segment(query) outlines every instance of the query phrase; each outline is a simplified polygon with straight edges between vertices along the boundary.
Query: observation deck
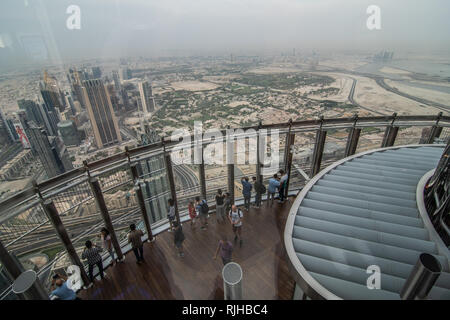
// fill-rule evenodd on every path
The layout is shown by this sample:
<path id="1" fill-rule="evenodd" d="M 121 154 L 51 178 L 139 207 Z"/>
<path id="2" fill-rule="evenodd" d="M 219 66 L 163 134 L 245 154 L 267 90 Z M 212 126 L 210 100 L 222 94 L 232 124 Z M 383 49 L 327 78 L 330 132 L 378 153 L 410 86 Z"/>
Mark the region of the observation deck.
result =
<path id="1" fill-rule="evenodd" d="M 300 287 L 308 297 L 313 299 L 398 298 L 398 291 L 420 252 L 428 252 L 438 257 L 445 270 L 432 292 L 432 299 L 448 299 L 448 257 L 432 233 L 433 224 L 425 221 L 420 205 L 430 212 L 429 198 L 420 200 L 416 196 L 416 187 L 429 177 L 450 137 L 450 117 L 440 114 L 435 116 L 393 116 L 305 120 L 243 128 L 244 135 L 235 139 L 256 139 L 258 148 L 273 137 L 279 136 L 276 171 L 281 168 L 289 173 L 287 192 L 293 198 L 282 206 L 275 203 L 273 208 L 252 209 L 246 215 L 243 247 L 235 249 L 236 258 L 244 267 L 244 299 L 289 299 L 293 297 L 295 287 Z M 84 282 L 88 283 L 86 262 L 80 259 L 86 239 L 97 243 L 100 229 L 105 226 L 110 230 L 116 255 L 126 260 L 111 268 L 109 254 L 103 254 L 103 264 L 111 278 L 103 283 L 79 292 L 80 296 L 90 299 L 219 299 L 221 289 L 219 263 L 212 260 L 219 232 L 232 232 L 229 224 L 215 225 L 214 196 L 218 188 L 230 192 L 233 202 L 242 206 L 240 179 L 245 176 L 254 177 L 266 184 L 274 172 L 264 171 L 261 159 L 259 163 L 188 164 L 178 161 L 172 152 L 181 142 L 167 141 L 125 150 L 110 157 L 89 163 L 48 180 L 37 183 L 0 202 L 0 260 L 1 264 L 0 299 L 38 299 L 43 297 L 15 295 L 11 290 L 13 282 L 25 268 L 33 268 L 39 276 L 38 284 L 48 291 L 52 273 L 65 271 L 69 265 L 79 265 Z M 190 230 L 187 203 L 198 195 L 208 200 L 211 210 L 210 229 L 206 232 Z M 175 257 L 172 234 L 168 233 L 167 201 L 170 197 L 176 202 L 176 219 L 182 223 L 186 236 L 186 255 L 183 261 Z M 144 239 L 156 239 L 145 245 L 146 265 L 136 266 L 127 239 L 128 225 L 134 222 L 144 233 Z M 382 268 L 381 290 L 367 290 L 363 280 L 368 278 L 365 269 L 369 262 Z M 199 144 L 202 151 L 212 144 L 212 140 L 202 139 Z M 231 158 L 236 160 L 240 150 L 231 148 Z M 195 148 L 190 142 L 184 147 Z"/>

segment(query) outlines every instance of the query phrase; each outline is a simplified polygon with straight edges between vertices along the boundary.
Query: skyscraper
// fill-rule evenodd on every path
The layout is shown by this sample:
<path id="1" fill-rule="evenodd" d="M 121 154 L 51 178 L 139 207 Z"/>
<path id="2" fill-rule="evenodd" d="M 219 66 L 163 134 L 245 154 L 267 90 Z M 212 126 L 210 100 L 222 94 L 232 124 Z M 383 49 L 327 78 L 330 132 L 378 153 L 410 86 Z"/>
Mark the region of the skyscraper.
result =
<path id="1" fill-rule="evenodd" d="M 59 123 L 58 124 L 58 128 L 60 135 L 63 140 L 64 144 L 67 146 L 78 146 L 81 142 L 77 129 L 74 124 L 72 120 L 66 120 Z"/>
<path id="2" fill-rule="evenodd" d="M 46 117 L 46 115 L 41 113 L 41 109 L 39 108 L 39 104 L 31 100 L 22 99 L 17 101 L 17 103 L 20 109 L 25 111 L 27 119 L 30 121 L 34 121 L 37 125 L 42 126 L 46 125 L 45 124 L 44 117 Z M 52 128 L 46 128 L 48 130 Z"/>
<path id="3" fill-rule="evenodd" d="M 121 74 L 122 80 L 128 80 L 132 78 L 132 71 L 127 67 L 121 69 Z"/>
<path id="4" fill-rule="evenodd" d="M 83 81 L 83 91 L 89 116 L 94 134 L 95 141 L 98 148 L 102 148 L 122 141 L 116 116 L 115 116 L 111 101 L 108 91 L 100 78 L 91 80 Z"/>
<path id="5" fill-rule="evenodd" d="M 65 109 L 64 104 L 61 100 L 61 92 L 59 89 L 58 83 L 56 79 L 48 74 L 45 70 L 44 73 L 44 78 L 40 85 L 40 90 L 45 103 L 50 111 L 53 111 L 54 108 L 61 112 Z"/>
<path id="6" fill-rule="evenodd" d="M 149 85 L 148 81 L 140 81 L 138 84 L 143 115 L 145 115 L 150 112 L 154 112 L 154 100 L 152 96 L 152 89 L 151 85 Z"/>
<path id="7" fill-rule="evenodd" d="M 96 66 L 98 67 L 92 67 L 92 71 L 93 79 L 100 79 L 102 74 L 100 67 Z"/>
<path id="8" fill-rule="evenodd" d="M 3 113 L 1 109 L 0 110 L 0 144 L 9 144 L 16 140 L 15 139 L 13 132 L 12 132 L 7 120 Z"/>
<path id="9" fill-rule="evenodd" d="M 68 77 L 69 81 L 71 84 L 72 90 L 75 98 L 80 104 L 82 108 L 85 108 L 86 106 L 84 99 L 82 87 L 82 77 L 80 72 L 74 69 L 69 69 L 69 73 Z"/>
<path id="10" fill-rule="evenodd" d="M 119 111 L 119 99 L 117 95 L 115 90 L 115 86 L 112 84 L 108 84 L 107 87 L 108 92 L 110 96 L 110 98 L 113 108 L 114 111 Z"/>
<path id="11" fill-rule="evenodd" d="M 63 173 L 74 168 L 69 158 L 68 152 L 64 144 L 60 138 L 56 136 L 48 136 L 44 128 L 38 126 L 32 121 L 25 120 L 23 123 L 25 131 L 30 143 L 33 153 L 38 156 L 47 174 L 48 178 L 50 178 Z"/>
<path id="12" fill-rule="evenodd" d="M 113 70 L 112 73 L 115 89 L 115 90 L 118 94 L 121 90 L 121 87 L 119 73 L 117 70 Z"/>

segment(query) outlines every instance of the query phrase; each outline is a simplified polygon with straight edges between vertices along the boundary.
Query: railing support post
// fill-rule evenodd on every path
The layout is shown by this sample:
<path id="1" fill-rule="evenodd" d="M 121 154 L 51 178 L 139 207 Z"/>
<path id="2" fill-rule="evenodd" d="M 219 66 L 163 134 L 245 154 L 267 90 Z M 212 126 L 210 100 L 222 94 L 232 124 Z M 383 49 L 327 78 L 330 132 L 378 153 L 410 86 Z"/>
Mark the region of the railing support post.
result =
<path id="1" fill-rule="evenodd" d="M 284 171 L 287 172 L 288 168 L 288 161 L 290 150 L 290 137 L 292 126 L 292 119 L 289 119 L 288 125 L 289 124 L 288 132 L 286 135 L 285 144 L 283 162 L 284 160 Z"/>
<path id="2" fill-rule="evenodd" d="M 429 137 L 427 141 L 427 144 L 432 144 L 436 138 L 439 138 L 442 131 L 443 127 L 439 126 L 439 122 L 443 114 L 444 113 L 440 112 L 437 117 L 435 125 L 432 126 L 431 131 Z"/>
<path id="3" fill-rule="evenodd" d="M 172 163 L 171 157 L 170 153 L 166 151 L 165 146 L 164 140 L 162 141 L 163 145 L 163 148 L 165 164 L 167 176 L 168 178 L 171 195 L 171 199 L 172 198 L 174 202 L 176 219 L 177 223 L 180 224 L 179 210 L 178 207 L 176 192 L 176 188 L 174 178 Z"/>
<path id="4" fill-rule="evenodd" d="M 135 163 L 130 165 L 130 169 L 132 174 L 135 187 L 135 191 L 137 196 L 140 208 L 141 213 L 147 232 L 149 241 L 153 241 L 154 237 L 152 231 L 151 226 L 146 208 L 142 189 L 142 185 L 139 180 L 138 165 L 139 164 Z"/>
<path id="5" fill-rule="evenodd" d="M 311 172 L 310 176 L 311 178 L 317 174 L 320 170 L 321 162 L 323 154 L 326 137 L 326 131 L 322 129 L 323 119 L 323 115 L 320 120 L 321 120 L 320 128 L 316 131 L 316 135 L 314 151 L 312 161 Z"/>
<path id="6" fill-rule="evenodd" d="M 385 132 L 383 140 L 382 145 L 383 148 L 388 147 L 390 147 L 394 145 L 396 137 L 398 133 L 399 127 L 395 126 L 387 126 Z"/>
<path id="7" fill-rule="evenodd" d="M 257 138 L 257 156 L 256 173 L 256 177 L 259 184 L 260 185 L 264 184 L 263 183 L 263 177 L 261 173 L 261 165 L 262 167 L 261 158 L 262 158 L 260 153 L 261 153 L 262 148 L 261 147 L 260 130 L 262 126 L 261 120 L 258 125 Z M 261 200 L 262 202 L 262 197 L 265 195 L 261 194 Z"/>
<path id="8" fill-rule="evenodd" d="M 203 153 L 203 145 L 200 145 L 199 148 L 199 152 L 201 152 L 201 162 L 198 167 L 199 172 L 200 188 L 201 197 L 206 200 L 207 195 L 206 192 L 206 180 L 205 169 Z"/>
<path id="9" fill-rule="evenodd" d="M 294 145 L 295 141 L 295 133 L 290 133 L 289 136 L 288 142 L 289 148 L 287 148 L 288 155 L 287 160 L 287 170 L 288 178 L 286 182 L 285 192 L 285 196 L 286 198 L 288 197 L 290 178 L 291 180 L 291 170 L 292 166 L 293 154 L 292 145 Z"/>
<path id="10" fill-rule="evenodd" d="M 94 196 L 106 227 L 110 233 L 111 241 L 119 260 L 123 260 L 124 257 L 113 226 L 103 195 L 100 184 L 97 178 L 90 178 L 89 183 Z"/>
<path id="11" fill-rule="evenodd" d="M 352 127 L 350 128 L 348 136 L 347 141 L 345 152 L 345 157 L 348 157 L 355 154 L 359 139 L 361 131 L 361 128 L 356 128 L 356 125 L 358 120 L 358 116 L 357 113 L 354 117 L 354 122 Z"/>
<path id="12" fill-rule="evenodd" d="M 45 212 L 55 229 L 58 236 L 63 244 L 72 263 L 80 268 L 80 274 L 86 288 L 90 284 L 90 280 L 80 259 L 61 220 L 53 201 L 47 200 L 42 203 L 43 208 Z"/>
<path id="13" fill-rule="evenodd" d="M 15 279 L 19 277 L 23 271 L 23 268 L 17 259 L 13 257 L 3 245 L 3 244 L 0 240 L 0 260 L 5 269 L 11 277 Z M 35 281 L 31 288 L 27 290 L 26 294 L 17 294 L 21 299 L 40 300 L 49 300 L 48 296 L 39 280 Z"/>
<path id="14" fill-rule="evenodd" d="M 234 188 L 234 130 L 231 130 L 229 126 L 227 126 L 227 132 L 226 130 L 227 136 L 226 158 L 227 164 L 227 176 L 228 192 L 230 193 L 231 203 L 233 204 L 235 199 Z"/>
<path id="15" fill-rule="evenodd" d="M 390 125 L 386 127 L 384 135 L 381 146 L 382 148 L 389 147 L 393 146 L 399 129 L 399 127 L 393 125 L 396 119 L 398 113 L 394 113 L 392 116 L 392 120 Z"/>

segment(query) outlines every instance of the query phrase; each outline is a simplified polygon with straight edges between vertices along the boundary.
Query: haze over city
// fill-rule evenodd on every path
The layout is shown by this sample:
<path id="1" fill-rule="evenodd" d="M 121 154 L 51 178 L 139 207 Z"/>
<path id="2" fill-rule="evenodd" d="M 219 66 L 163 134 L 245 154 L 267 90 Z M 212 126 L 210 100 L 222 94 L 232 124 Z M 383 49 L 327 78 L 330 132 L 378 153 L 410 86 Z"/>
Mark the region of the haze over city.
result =
<path id="1" fill-rule="evenodd" d="M 154 1 L 122 1 L 116 0 L 86 1 L 60 1 L 5 0 L 0 5 L 0 47 L 11 49 L 16 58 L 22 53 L 14 39 L 14 34 L 28 34 L 39 35 L 52 41 L 48 51 L 63 63 L 74 58 L 106 58 L 128 56 L 140 56 L 221 55 L 225 53 L 248 54 L 269 54 L 278 53 L 296 47 L 299 52 L 315 50 L 340 51 L 364 51 L 379 48 L 411 53 L 449 52 L 450 44 L 447 32 L 450 28 L 449 16 L 450 4 L 446 0 L 432 1 L 370 1 L 352 0 L 344 1 L 318 0 L 283 0 L 279 1 L 271 0 L 188 1 L 182 0 Z M 381 30 L 369 31 L 365 25 L 368 15 L 365 9 L 374 4 L 381 8 Z M 81 11 L 81 29 L 69 30 L 65 25 L 69 17 L 65 10 L 71 5 L 78 5 Z M 9 57 L 2 61 L 3 66 L 12 62 L 20 64 L 20 60 Z"/>

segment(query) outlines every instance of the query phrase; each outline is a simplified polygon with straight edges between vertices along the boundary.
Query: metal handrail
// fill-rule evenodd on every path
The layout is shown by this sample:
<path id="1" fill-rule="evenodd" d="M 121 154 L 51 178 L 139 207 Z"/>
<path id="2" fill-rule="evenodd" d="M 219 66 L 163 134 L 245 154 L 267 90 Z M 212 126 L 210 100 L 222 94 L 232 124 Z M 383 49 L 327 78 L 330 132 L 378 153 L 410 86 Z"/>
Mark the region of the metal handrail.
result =
<path id="1" fill-rule="evenodd" d="M 139 161 L 163 153 L 163 143 L 166 150 L 170 151 L 176 146 L 180 147 L 185 146 L 178 141 L 164 141 L 129 149 L 125 152 L 119 153 L 109 157 L 87 163 L 86 168 L 81 167 L 70 171 L 37 184 L 37 186 L 41 192 L 45 192 L 55 187 L 55 185 L 60 185 L 84 176 L 86 170 L 93 170 L 107 166 L 115 165 L 120 166 L 124 164 L 130 156 L 131 161 Z M 301 132 L 297 130 L 313 131 L 321 125 L 323 129 L 336 129 L 354 126 L 355 118 L 341 118 L 327 119 L 323 119 L 296 121 L 292 122 L 292 132 Z M 34 192 L 33 188 L 29 188 L 16 194 L 0 203 L 0 212 L 6 211 L 13 206 L 17 205 L 18 202 L 26 200 L 30 195 L 34 196 Z M 356 127 L 362 127 L 363 125 L 372 126 L 384 126 L 389 125 L 392 121 L 392 116 L 378 116 L 374 117 L 357 117 Z M 430 125 L 437 120 L 436 116 L 425 115 L 421 116 L 396 116 L 395 122 L 408 122 L 403 125 L 417 125 L 417 122 L 423 122 L 419 125 Z M 261 125 L 260 129 L 288 129 L 289 123 L 285 123 Z M 450 127 L 450 116 L 440 116 L 439 121 L 439 125 L 443 127 Z M 259 126 L 251 126 L 238 129 L 246 130 L 251 129 L 258 130 Z M 225 139 L 226 129 L 221 131 Z M 210 141 L 202 141 L 202 145 L 210 143 Z M 349 125 L 345 127 L 340 127 L 336 125 Z M 192 142 L 194 137 L 192 134 L 191 140 Z M 334 127 L 329 127 L 329 125 L 335 125 Z M 423 124 L 424 120 L 428 124 Z"/>

